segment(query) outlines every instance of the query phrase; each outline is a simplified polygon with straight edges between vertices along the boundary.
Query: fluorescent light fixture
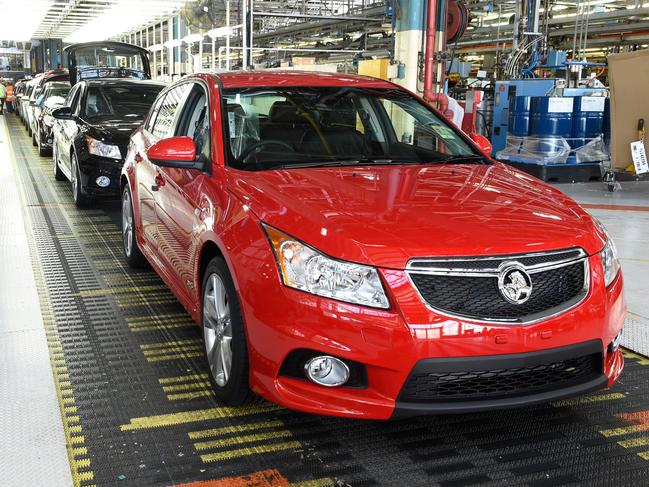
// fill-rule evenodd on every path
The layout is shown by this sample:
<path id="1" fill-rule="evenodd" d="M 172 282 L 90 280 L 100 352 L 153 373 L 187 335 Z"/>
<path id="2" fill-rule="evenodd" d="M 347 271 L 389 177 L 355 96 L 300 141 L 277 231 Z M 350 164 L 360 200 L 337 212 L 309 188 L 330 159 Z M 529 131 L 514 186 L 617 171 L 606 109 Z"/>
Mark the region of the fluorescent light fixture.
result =
<path id="1" fill-rule="evenodd" d="M 164 49 L 164 46 L 161 44 L 156 44 L 148 47 L 148 50 L 151 52 L 156 52 L 160 51 Z"/>
<path id="2" fill-rule="evenodd" d="M 0 0 L 0 19 L 2 19 L 0 27 L 0 40 L 29 41 L 37 30 L 48 11 L 54 2 L 51 0 Z"/>
<path id="3" fill-rule="evenodd" d="M 159 17 L 172 15 L 180 10 L 185 2 L 180 0 L 139 0 L 135 2 L 131 0 L 114 0 L 113 4 L 92 20 L 64 39 L 64 42 L 69 43 L 99 41 L 116 37 L 121 34 L 130 32 L 146 24 Z"/>
<path id="4" fill-rule="evenodd" d="M 200 34 L 192 34 L 187 36 L 182 39 L 185 43 L 189 44 L 201 41 L 204 37 L 204 35 Z"/>
<path id="5" fill-rule="evenodd" d="M 172 48 L 180 46 L 182 44 L 182 40 L 176 39 L 174 40 L 170 40 L 165 42 L 163 45 L 168 48 Z"/>
<path id="6" fill-rule="evenodd" d="M 232 30 L 234 30 L 230 27 L 225 26 L 217 28 L 211 30 L 207 33 L 209 37 L 214 38 L 226 37 L 228 35 L 232 35 Z"/>

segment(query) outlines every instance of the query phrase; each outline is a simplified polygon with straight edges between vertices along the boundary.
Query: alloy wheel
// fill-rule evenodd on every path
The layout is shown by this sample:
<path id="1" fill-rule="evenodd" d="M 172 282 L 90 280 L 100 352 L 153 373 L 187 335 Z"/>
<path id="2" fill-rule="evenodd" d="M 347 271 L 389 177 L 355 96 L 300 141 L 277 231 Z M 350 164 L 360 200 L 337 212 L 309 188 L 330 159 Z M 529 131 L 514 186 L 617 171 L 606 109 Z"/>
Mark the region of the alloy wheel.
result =
<path id="1" fill-rule="evenodd" d="M 124 191 L 122 203 L 122 227 L 124 251 L 127 257 L 130 257 L 132 252 L 133 223 L 132 207 L 130 197 L 128 191 Z"/>
<path id="2" fill-rule="evenodd" d="M 232 326 L 229 302 L 226 289 L 221 277 L 214 273 L 207 278 L 203 299 L 203 320 L 204 340 L 208 362 L 215 381 L 218 386 L 223 387 L 228 383 L 232 368 Z"/>

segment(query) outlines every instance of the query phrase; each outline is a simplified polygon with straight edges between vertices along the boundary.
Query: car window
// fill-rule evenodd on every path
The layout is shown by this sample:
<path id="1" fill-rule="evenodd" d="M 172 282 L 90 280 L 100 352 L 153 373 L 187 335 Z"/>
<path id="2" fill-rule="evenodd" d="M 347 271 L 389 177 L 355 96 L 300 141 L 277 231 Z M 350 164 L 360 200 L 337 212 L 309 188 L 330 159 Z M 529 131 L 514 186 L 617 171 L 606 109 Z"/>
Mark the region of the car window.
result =
<path id="1" fill-rule="evenodd" d="M 360 164 L 366 163 L 417 164 L 441 163 L 461 157 L 478 155 L 469 143 L 447 122 L 421 101 L 404 90 L 326 86 L 320 87 L 233 88 L 223 90 L 223 125 L 225 130 L 227 164 L 242 169 L 256 170 L 307 164 L 314 165 L 331 163 Z"/>
<path id="2" fill-rule="evenodd" d="M 64 106 L 72 108 L 75 104 L 76 100 L 79 97 L 77 96 L 80 91 L 80 86 L 82 85 L 75 85 L 68 94 L 66 98 Z"/>
<path id="3" fill-rule="evenodd" d="M 90 86 L 87 91 L 84 109 L 84 117 L 90 121 L 101 119 L 142 120 L 161 90 L 163 86 L 132 84 L 125 85 L 113 84 Z"/>
<path id="4" fill-rule="evenodd" d="M 187 136 L 192 138 L 196 145 L 197 160 L 201 160 L 206 161 L 210 160 L 210 133 L 209 110 L 209 102 L 206 90 L 198 83 L 194 83 L 187 97 L 187 101 L 184 105 L 174 132 L 174 136 Z"/>
<path id="5" fill-rule="evenodd" d="M 145 129 L 150 132 L 152 132 L 152 129 L 158 114 L 161 106 L 167 94 L 161 96 L 155 101 L 153 106 L 147 119 L 145 125 Z"/>
<path id="6" fill-rule="evenodd" d="M 154 123 L 151 132 L 156 138 L 161 139 L 172 136 L 174 132 L 179 108 L 184 100 L 187 93 L 191 87 L 191 83 L 182 83 L 169 91 L 165 97 L 161 105 Z"/>

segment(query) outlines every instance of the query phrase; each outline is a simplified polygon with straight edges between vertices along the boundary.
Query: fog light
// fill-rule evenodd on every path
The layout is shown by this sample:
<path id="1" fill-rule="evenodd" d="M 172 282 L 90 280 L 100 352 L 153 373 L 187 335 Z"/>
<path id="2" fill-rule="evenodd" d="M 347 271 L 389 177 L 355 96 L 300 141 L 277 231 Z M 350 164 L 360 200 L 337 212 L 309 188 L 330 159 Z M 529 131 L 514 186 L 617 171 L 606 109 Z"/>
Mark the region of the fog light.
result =
<path id="1" fill-rule="evenodd" d="M 620 347 L 623 334 L 623 330 L 621 330 L 618 335 L 614 338 L 610 345 L 611 351 L 614 352 Z"/>
<path id="2" fill-rule="evenodd" d="M 100 187 L 105 188 L 109 186 L 110 184 L 110 180 L 108 177 L 104 176 L 101 176 L 96 179 L 96 184 Z"/>
<path id="3" fill-rule="evenodd" d="M 348 380 L 350 375 L 348 366 L 340 359 L 330 356 L 317 356 L 312 358 L 306 362 L 304 368 L 306 376 L 312 381 L 320 385 L 328 387 L 334 387 L 344 385 Z"/>

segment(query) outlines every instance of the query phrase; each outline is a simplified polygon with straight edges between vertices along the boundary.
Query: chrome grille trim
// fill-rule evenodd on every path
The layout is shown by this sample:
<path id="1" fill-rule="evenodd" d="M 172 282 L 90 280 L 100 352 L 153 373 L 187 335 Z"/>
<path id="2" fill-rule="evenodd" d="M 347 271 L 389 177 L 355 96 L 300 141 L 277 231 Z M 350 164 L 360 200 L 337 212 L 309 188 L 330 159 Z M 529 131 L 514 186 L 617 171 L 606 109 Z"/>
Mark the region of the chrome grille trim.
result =
<path id="1" fill-rule="evenodd" d="M 423 304 L 430 310 L 440 315 L 473 322 L 514 325 L 526 325 L 549 319 L 569 311 L 582 303 L 589 294 L 590 286 L 590 268 L 588 255 L 582 248 L 573 248 L 554 251 L 525 254 L 501 255 L 470 257 L 456 257 L 412 259 L 408 262 L 405 271 L 409 281 Z M 418 287 L 412 279 L 412 274 L 438 275 L 445 276 L 482 277 L 498 278 L 500 267 L 514 263 L 522 265 L 531 274 L 546 271 L 572 265 L 578 262 L 582 262 L 584 267 L 584 280 L 582 290 L 573 298 L 559 305 L 539 313 L 511 319 L 495 318 L 487 316 L 480 316 L 456 314 L 430 305 L 421 293 Z M 498 266 L 482 268 L 460 268 L 451 266 L 453 262 L 471 262 L 474 261 L 494 261 L 499 262 Z M 528 266 L 521 263 L 520 259 L 535 257 L 547 257 L 556 256 L 556 260 Z M 569 258 L 567 254 L 575 255 Z M 418 267 L 423 264 L 427 267 Z"/>

